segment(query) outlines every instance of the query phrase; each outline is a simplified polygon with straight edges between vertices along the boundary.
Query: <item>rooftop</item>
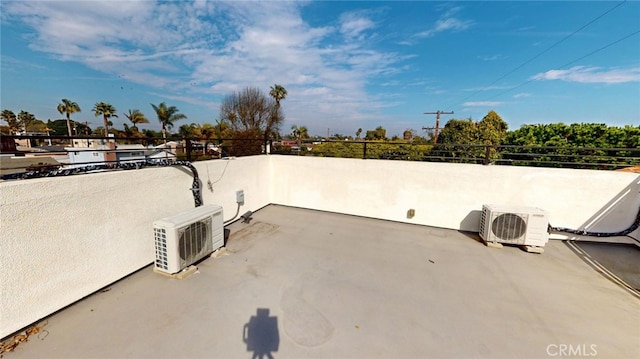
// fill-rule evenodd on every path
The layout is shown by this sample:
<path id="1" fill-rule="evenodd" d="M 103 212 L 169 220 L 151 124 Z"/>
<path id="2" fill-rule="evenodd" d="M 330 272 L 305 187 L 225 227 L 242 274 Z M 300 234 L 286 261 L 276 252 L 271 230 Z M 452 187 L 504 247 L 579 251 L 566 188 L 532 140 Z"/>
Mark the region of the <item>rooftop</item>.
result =
<path id="1" fill-rule="evenodd" d="M 43 331 L 18 347 L 8 358 L 63 357 L 206 357 L 243 358 L 270 354 L 281 358 L 462 357 L 519 358 L 557 356 L 563 345 L 571 345 L 574 350 L 600 357 L 637 358 L 640 353 L 640 301 L 632 292 L 606 278 L 578 255 L 574 246 L 561 241 L 551 241 L 543 255 L 529 254 L 516 247 L 489 248 L 479 241 L 477 234 L 276 205 L 270 205 L 256 212 L 250 224 L 234 222 L 225 253 L 199 262 L 197 273 L 180 281 L 155 274 L 149 266 L 40 322 Z M 620 273 L 640 262 L 640 249 L 634 246 L 592 245 L 581 250 L 617 255 Z"/>

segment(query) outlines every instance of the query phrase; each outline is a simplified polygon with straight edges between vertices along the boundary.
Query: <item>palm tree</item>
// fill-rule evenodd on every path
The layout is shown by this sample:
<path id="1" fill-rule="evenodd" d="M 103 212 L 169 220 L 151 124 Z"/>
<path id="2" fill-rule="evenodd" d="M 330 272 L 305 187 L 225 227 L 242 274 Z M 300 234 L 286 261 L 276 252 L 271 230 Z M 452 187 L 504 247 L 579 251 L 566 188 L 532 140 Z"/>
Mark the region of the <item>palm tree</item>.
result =
<path id="1" fill-rule="evenodd" d="M 214 139 L 215 137 L 216 129 L 212 124 L 208 123 L 204 123 L 203 125 L 197 125 L 197 129 L 200 133 L 200 137 L 206 139 L 204 140 Z"/>
<path id="2" fill-rule="evenodd" d="M 194 122 L 190 124 L 185 124 L 180 126 L 178 130 L 178 133 L 180 137 L 185 138 L 196 137 L 200 137 L 198 136 L 194 136 L 195 132 L 196 132 L 197 126 Z"/>
<path id="3" fill-rule="evenodd" d="M 21 110 L 19 114 L 17 116 L 18 122 L 23 128 L 25 132 L 29 131 L 30 128 L 33 122 L 36 121 L 36 117 L 32 114 L 26 111 L 22 110 Z"/>
<path id="4" fill-rule="evenodd" d="M 131 128 L 133 130 L 138 131 L 137 124 L 149 123 L 149 121 L 142 112 L 141 112 L 137 109 L 133 110 L 129 109 L 128 113 L 124 113 L 125 117 L 131 121 L 133 125 Z"/>
<path id="5" fill-rule="evenodd" d="M 279 110 L 280 105 L 280 101 L 286 98 L 287 94 L 286 90 L 283 86 L 276 84 L 273 85 L 275 86 L 271 86 L 269 94 L 272 98 L 273 97 L 276 102 L 276 108 L 278 108 Z"/>
<path id="6" fill-rule="evenodd" d="M 0 115 L 0 118 L 6 122 L 8 122 L 7 123 L 9 127 L 10 135 L 16 133 L 20 130 L 20 125 L 18 119 L 16 115 L 13 111 L 7 109 L 3 109 Z"/>
<path id="7" fill-rule="evenodd" d="M 164 101 L 157 106 L 151 103 L 151 105 L 153 108 L 157 115 L 158 120 L 162 126 L 162 130 L 163 138 L 166 144 L 166 129 L 170 130 L 173 126 L 175 122 L 181 119 L 187 119 L 186 115 L 180 113 L 177 107 L 173 106 L 167 107 Z"/>
<path id="8" fill-rule="evenodd" d="M 228 135 L 228 133 L 231 128 L 228 122 L 223 119 L 216 119 L 214 127 L 215 127 L 216 135 L 218 138 L 222 138 L 227 135 Z"/>
<path id="9" fill-rule="evenodd" d="M 358 128 L 358 130 L 356 132 L 356 139 L 360 139 L 360 136 L 362 132 L 362 128 Z"/>
<path id="10" fill-rule="evenodd" d="M 61 100 L 63 102 L 58 104 L 57 109 L 60 114 L 66 114 L 66 121 L 67 125 L 68 135 L 70 138 L 72 135 L 70 114 L 77 112 L 82 112 L 78 104 L 65 98 Z M 73 146 L 73 141 L 71 141 L 71 145 Z"/>
<path id="11" fill-rule="evenodd" d="M 102 114 L 104 122 L 104 132 L 105 132 L 104 136 L 107 137 L 109 128 L 109 118 L 114 117 L 118 117 L 116 113 L 117 112 L 116 108 L 112 105 L 104 102 L 100 102 L 95 104 L 94 108 L 92 110 L 96 117 Z"/>
<path id="12" fill-rule="evenodd" d="M 295 125 L 293 125 L 291 129 L 292 129 L 292 134 L 296 140 L 299 147 L 301 144 L 302 139 L 308 138 L 308 130 L 306 126 L 301 126 L 299 127 Z"/>
<path id="13" fill-rule="evenodd" d="M 271 119 L 267 123 L 264 135 L 265 147 L 269 135 L 273 129 L 278 127 L 282 121 L 282 118 L 279 113 L 280 105 L 280 101 L 285 99 L 287 95 L 287 90 L 282 86 L 278 84 L 274 84 L 272 87 L 271 85 L 269 95 L 275 99 L 275 105 L 274 114 Z"/>

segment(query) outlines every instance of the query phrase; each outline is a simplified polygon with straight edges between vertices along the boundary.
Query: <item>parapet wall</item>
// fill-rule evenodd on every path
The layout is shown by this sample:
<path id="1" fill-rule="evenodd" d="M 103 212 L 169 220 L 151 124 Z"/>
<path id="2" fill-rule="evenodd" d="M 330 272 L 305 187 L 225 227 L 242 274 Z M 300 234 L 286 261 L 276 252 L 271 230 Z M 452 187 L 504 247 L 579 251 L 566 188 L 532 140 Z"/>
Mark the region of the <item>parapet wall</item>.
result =
<path id="1" fill-rule="evenodd" d="M 271 203 L 446 228 L 477 231 L 482 203 L 534 206 L 549 211 L 552 225 L 577 228 L 586 225 L 593 231 L 619 231 L 632 223 L 640 205 L 640 176 L 634 173 L 396 161 L 280 156 L 272 155 L 194 163 L 202 181 L 204 203 L 223 205 L 225 221 L 237 212 L 236 190 L 244 190 L 245 204 L 239 211 L 256 210 Z M 0 182 L 0 247 L 0 339 L 154 262 L 152 226 L 154 220 L 194 208 L 191 192 L 191 170 L 172 167 L 100 173 L 74 176 Z M 415 217 L 407 218 L 408 209 L 414 209 Z"/>
<path id="2" fill-rule="evenodd" d="M 194 200 L 191 192 L 192 176 L 189 168 L 167 167 L 15 181 L 0 182 L 0 288 L 0 339 L 112 283 L 153 262 L 154 254 L 152 224 L 154 220 L 173 215 L 194 207 Z M 220 160 L 195 163 L 202 181 L 204 203 L 223 205 L 225 221 L 236 213 L 236 190 L 245 190 L 245 208 L 257 209 L 269 204 L 269 164 L 266 157 L 248 157 L 231 160 Z"/>
<path id="3" fill-rule="evenodd" d="M 556 227 L 585 228 L 591 231 L 616 232 L 629 227 L 633 222 L 640 206 L 640 175 L 633 173 L 605 171 L 462 164 L 285 156 L 272 156 L 271 169 L 280 176 L 272 187 L 271 202 L 281 204 L 409 223 L 469 231 L 478 231 L 482 204 L 493 204 L 538 207 L 550 213 L 550 223 Z M 414 218 L 406 218 L 409 209 L 416 211 Z"/>

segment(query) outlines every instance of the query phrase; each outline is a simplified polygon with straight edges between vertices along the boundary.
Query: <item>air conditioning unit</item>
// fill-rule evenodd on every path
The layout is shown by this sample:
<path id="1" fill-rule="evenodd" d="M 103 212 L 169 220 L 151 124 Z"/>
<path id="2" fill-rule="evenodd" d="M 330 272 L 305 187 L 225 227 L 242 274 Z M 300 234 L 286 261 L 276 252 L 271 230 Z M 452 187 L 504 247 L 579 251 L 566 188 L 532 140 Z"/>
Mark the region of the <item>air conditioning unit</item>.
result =
<path id="1" fill-rule="evenodd" d="M 505 206 L 485 204 L 482 211 L 479 234 L 482 239 L 487 243 L 503 243 L 527 246 L 542 247 L 548 242 L 549 235 L 548 230 L 548 225 L 549 221 L 547 212 L 541 209 L 533 207 Z"/>
<path id="2" fill-rule="evenodd" d="M 222 207 L 214 205 L 203 205 L 176 215 L 157 220 L 153 222 L 155 246 L 155 269 L 169 274 L 174 274 L 186 268 L 224 245 L 223 211 Z"/>

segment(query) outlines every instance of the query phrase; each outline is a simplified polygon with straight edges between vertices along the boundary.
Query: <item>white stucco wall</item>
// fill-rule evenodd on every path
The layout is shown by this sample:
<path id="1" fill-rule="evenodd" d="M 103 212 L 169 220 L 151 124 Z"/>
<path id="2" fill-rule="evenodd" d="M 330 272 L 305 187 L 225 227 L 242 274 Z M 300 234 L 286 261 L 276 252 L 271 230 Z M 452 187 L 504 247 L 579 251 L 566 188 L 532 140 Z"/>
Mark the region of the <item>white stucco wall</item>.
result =
<path id="1" fill-rule="evenodd" d="M 554 226 L 577 227 L 594 222 L 589 229 L 605 231 L 625 229 L 633 220 L 640 205 L 640 175 L 631 173 L 395 161 L 284 156 L 273 155 L 194 163 L 202 181 L 204 203 L 223 205 L 225 221 L 236 213 L 236 190 L 244 190 L 245 204 L 239 212 L 254 211 L 271 203 L 447 228 L 477 231 L 482 203 L 536 206 L 549 211 Z M 193 208 L 191 170 L 173 167 L 91 174 L 75 176 L 0 182 L 0 339 L 151 263 L 154 255 L 151 225 L 154 220 Z M 408 209 L 415 209 L 415 217 L 409 220 L 406 216 Z"/>
<path id="2" fill-rule="evenodd" d="M 151 263 L 154 257 L 152 221 L 195 207 L 190 189 L 192 181 L 191 170 L 180 167 L 171 167 L 101 173 L 74 176 L 0 182 L 0 339 Z M 248 157 L 228 161 L 222 160 L 195 163 L 203 184 L 203 203 L 223 205 L 225 221 L 236 213 L 235 190 L 245 190 L 245 204 L 242 210 L 255 210 L 269 204 L 268 160 L 258 157 Z M 209 177 L 213 183 L 213 192 L 206 187 Z"/>
<path id="3" fill-rule="evenodd" d="M 634 220 L 640 205 L 640 175 L 622 172 L 502 166 L 485 166 L 469 164 L 456 164 L 289 156 L 273 156 L 272 161 L 272 172 L 277 174 L 278 184 L 271 187 L 273 203 L 417 224 L 470 231 L 478 231 L 481 208 L 483 204 L 500 204 L 539 207 L 549 212 L 551 224 L 558 227 L 577 228 L 592 222 L 596 215 L 603 215 L 587 229 L 594 231 L 617 231 L 627 228 Z M 623 198 L 608 210 L 602 213 L 616 197 Z M 408 209 L 415 209 L 415 217 L 407 219 Z"/>

